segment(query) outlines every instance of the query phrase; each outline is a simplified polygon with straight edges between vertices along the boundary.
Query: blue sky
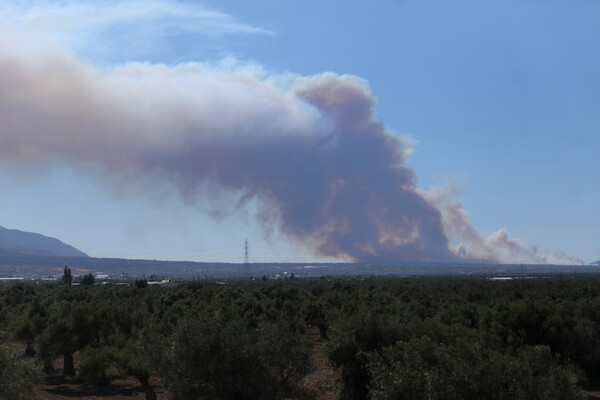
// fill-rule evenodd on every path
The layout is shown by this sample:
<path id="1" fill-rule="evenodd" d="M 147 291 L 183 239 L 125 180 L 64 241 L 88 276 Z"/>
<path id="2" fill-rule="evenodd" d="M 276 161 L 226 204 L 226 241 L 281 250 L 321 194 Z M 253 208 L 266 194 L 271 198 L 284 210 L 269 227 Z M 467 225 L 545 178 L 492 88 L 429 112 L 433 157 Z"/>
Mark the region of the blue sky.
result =
<path id="1" fill-rule="evenodd" d="M 247 69 L 283 87 L 286 81 L 328 72 L 355 75 L 366 81 L 376 102 L 375 115 L 391 132 L 413 140 L 413 153 L 406 165 L 415 170 L 418 190 L 431 192 L 443 188 L 446 201 L 461 200 L 470 224 L 485 238 L 503 228 L 521 243 L 553 253 L 563 251 L 588 263 L 600 259 L 600 157 L 600 56 L 599 1 L 378 1 L 374 2 L 258 1 L 254 2 L 225 0 L 198 2 L 152 1 L 19 2 L 0 8 L 0 34 L 26 52 L 62 51 L 96 71 L 112 70 L 133 61 L 172 66 L 183 63 L 201 63 L 219 69 Z M 0 157 L 1 226 L 52 235 L 94 256 L 242 262 L 244 238 L 250 240 L 252 261 L 328 260 L 332 257 L 314 255 L 310 245 L 300 244 L 275 228 L 268 237 L 254 215 L 262 206 L 252 199 L 242 207 L 229 207 L 216 218 L 202 199 L 187 203 L 176 190 L 127 189 L 131 181 L 117 183 L 61 158 L 40 162 Z"/>

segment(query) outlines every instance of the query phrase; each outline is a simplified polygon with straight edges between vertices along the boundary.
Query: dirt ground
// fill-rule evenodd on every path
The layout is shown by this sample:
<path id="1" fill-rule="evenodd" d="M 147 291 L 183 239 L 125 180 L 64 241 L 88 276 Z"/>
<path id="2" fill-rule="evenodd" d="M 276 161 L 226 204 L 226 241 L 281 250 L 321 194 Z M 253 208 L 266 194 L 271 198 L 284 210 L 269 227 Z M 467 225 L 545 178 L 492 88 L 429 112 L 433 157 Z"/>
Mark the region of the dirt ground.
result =
<path id="1" fill-rule="evenodd" d="M 313 342 L 313 359 L 315 370 L 305 378 L 303 383 L 304 387 L 314 394 L 316 400 L 333 400 L 337 398 L 339 393 L 338 383 L 339 373 L 335 371 L 328 365 L 326 357 L 323 351 L 324 342 L 320 337 L 318 329 L 311 331 L 311 338 Z"/>
<path id="2" fill-rule="evenodd" d="M 600 387 L 586 387 L 584 388 L 584 392 L 586 395 L 588 400 L 600 400 Z"/>
<path id="3" fill-rule="evenodd" d="M 129 377 L 117 375 L 115 370 L 111 376 L 109 387 L 102 388 L 87 386 L 79 382 L 74 378 L 62 376 L 62 362 L 58 359 L 54 365 L 55 370 L 46 376 L 44 383 L 36 386 L 34 390 L 36 400 L 70 400 L 74 398 L 89 400 L 145 400 L 145 395 L 138 381 Z M 304 379 L 303 386 L 311 392 L 316 400 L 335 400 L 338 395 L 338 387 L 336 382 L 338 375 L 327 363 L 323 350 L 323 342 L 317 330 L 311 332 L 311 338 L 313 342 L 313 359 L 316 369 Z M 160 383 L 156 379 L 152 381 L 158 400 L 168 400 L 170 395 L 160 387 Z M 75 364 L 78 361 L 75 355 Z"/>
<path id="4" fill-rule="evenodd" d="M 73 398 L 95 400 L 107 400 L 111 399 L 120 400 L 144 400 L 145 396 L 140 385 L 135 380 L 124 377 L 117 377 L 111 380 L 110 386 L 106 388 L 89 387 L 77 382 L 73 379 L 69 378 L 63 378 L 61 372 L 59 371 L 50 375 L 46 378 L 45 384 L 39 385 L 35 388 L 35 400 L 64 400 Z M 158 400 L 166 400 L 169 398 L 167 393 L 163 391 L 159 388 L 155 387 Z"/>

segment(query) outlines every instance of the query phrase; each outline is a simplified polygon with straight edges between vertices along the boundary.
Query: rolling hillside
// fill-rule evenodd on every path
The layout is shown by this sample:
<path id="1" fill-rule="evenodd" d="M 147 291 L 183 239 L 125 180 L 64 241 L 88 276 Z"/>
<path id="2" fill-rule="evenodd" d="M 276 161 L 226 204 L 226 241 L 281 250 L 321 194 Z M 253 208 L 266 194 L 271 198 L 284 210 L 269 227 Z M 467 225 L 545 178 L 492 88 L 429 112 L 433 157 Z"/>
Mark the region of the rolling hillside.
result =
<path id="1" fill-rule="evenodd" d="M 72 246 L 64 243 L 58 239 L 41 235 L 36 233 L 26 232 L 13 229 L 7 229 L 0 226 L 0 254 L 7 255 L 42 255 L 68 257 L 87 257 L 88 255 Z"/>

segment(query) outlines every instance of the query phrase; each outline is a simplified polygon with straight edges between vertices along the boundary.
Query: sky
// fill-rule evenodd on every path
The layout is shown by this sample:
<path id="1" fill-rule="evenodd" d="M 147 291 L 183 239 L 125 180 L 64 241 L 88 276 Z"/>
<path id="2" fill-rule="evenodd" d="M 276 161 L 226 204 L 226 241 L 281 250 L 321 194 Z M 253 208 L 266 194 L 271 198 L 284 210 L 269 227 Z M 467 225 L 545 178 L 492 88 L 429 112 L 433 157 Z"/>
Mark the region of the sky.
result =
<path id="1" fill-rule="evenodd" d="M 600 78 L 600 1 L 439 1 L 379 0 L 368 3 L 356 1 L 105 1 L 77 1 L 15 1 L 0 6 L 0 226 L 54 236 L 95 257 L 243 262 L 244 239 L 249 239 L 251 262 L 318 261 L 456 261 L 526 263 L 588 263 L 600 259 Z"/>

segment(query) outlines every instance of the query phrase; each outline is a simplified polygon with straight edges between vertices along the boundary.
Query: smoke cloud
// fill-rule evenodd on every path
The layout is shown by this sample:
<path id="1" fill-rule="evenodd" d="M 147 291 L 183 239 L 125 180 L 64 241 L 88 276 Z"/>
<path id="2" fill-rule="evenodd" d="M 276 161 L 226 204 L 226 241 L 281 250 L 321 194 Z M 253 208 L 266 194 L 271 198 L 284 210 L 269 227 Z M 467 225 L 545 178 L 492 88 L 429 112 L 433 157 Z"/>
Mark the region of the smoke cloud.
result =
<path id="1" fill-rule="evenodd" d="M 184 201 L 201 205 L 216 192 L 236 199 L 229 207 L 241 208 L 253 201 L 260 205 L 258 219 L 267 231 L 273 226 L 294 241 L 308 246 L 318 255 L 353 261 L 420 261 L 490 260 L 495 261 L 538 260 L 524 244 L 508 238 L 504 230 L 484 240 L 468 222 L 459 202 L 448 202 L 441 211 L 416 188 L 414 172 L 405 165 L 411 151 L 410 142 L 391 132 L 373 117 L 374 100 L 366 82 L 356 77 L 329 73 L 306 77 L 277 76 L 256 67 L 229 60 L 217 65 L 194 63 L 171 66 L 132 62 L 109 70 L 96 69 L 63 52 L 54 50 L 27 52 L 3 42 L 0 52 L 0 157 L 22 162 L 41 163 L 59 161 L 81 166 L 98 167 L 116 183 L 162 181 L 174 185 Z M 445 232 L 455 233 L 463 243 L 455 247 L 450 245 Z M 224 206 L 217 212 L 232 212 Z"/>
<path id="2" fill-rule="evenodd" d="M 192 63 L 173 67 L 134 63 L 106 71 L 96 70 L 64 54 L 46 54 L 35 56 L 21 52 L 4 50 L 0 57 L 0 157 L 40 162 L 54 160 L 99 165 L 119 179 L 156 175 L 174 182 L 185 199 L 201 202 L 207 183 L 239 197 L 238 208 L 253 198 L 261 204 L 260 220 L 266 225 L 276 223 L 281 232 L 294 240 L 311 246 L 316 254 L 354 260 L 401 260 L 406 261 L 451 260 L 455 257 L 448 249 L 439 211 L 430 205 L 415 191 L 415 174 L 404 165 L 410 150 L 406 143 L 373 118 L 374 101 L 365 82 L 355 77 L 330 74 L 297 78 L 285 85 L 256 68 L 242 66 L 229 68 Z"/>
<path id="3" fill-rule="evenodd" d="M 510 238 L 506 228 L 501 228 L 486 238 L 468 221 L 467 214 L 464 209 L 462 200 L 453 198 L 453 192 L 457 190 L 450 185 L 449 189 L 434 188 L 427 192 L 422 192 L 423 196 L 428 199 L 432 205 L 441 206 L 442 216 L 442 223 L 450 243 L 449 247 L 452 252 L 464 260 L 501 263 L 554 264 L 584 264 L 584 260 L 571 256 L 559 251 L 554 251 L 527 244 L 519 239 Z"/>

